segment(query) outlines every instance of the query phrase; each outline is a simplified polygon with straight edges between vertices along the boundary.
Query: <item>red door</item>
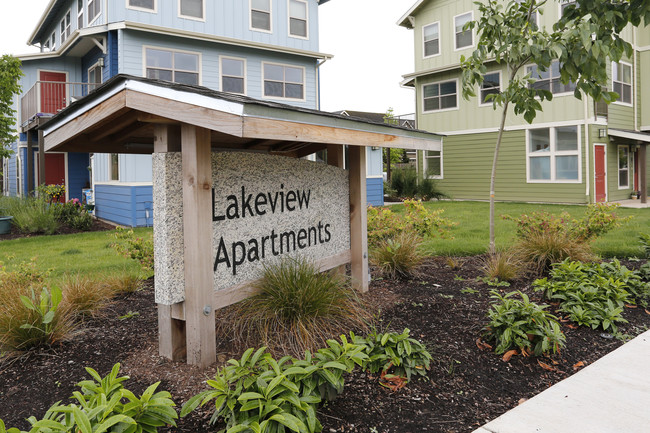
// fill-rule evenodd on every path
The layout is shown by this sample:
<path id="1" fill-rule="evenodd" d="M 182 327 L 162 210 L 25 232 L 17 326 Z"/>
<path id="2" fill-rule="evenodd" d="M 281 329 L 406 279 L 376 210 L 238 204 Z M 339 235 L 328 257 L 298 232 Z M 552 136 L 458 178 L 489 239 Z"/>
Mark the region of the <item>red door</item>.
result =
<path id="1" fill-rule="evenodd" d="M 41 94 L 40 98 L 41 106 L 40 112 L 45 113 L 54 114 L 65 107 L 67 102 L 66 88 L 65 84 L 66 80 L 66 74 L 62 72 L 55 72 L 41 71 L 40 76 L 41 86 L 40 90 Z"/>
<path id="2" fill-rule="evenodd" d="M 595 202 L 605 202 L 607 197 L 606 192 L 606 170 L 605 145 L 594 145 L 594 156 L 595 160 L 594 164 L 595 188 Z"/>
<path id="3" fill-rule="evenodd" d="M 45 153 L 45 184 L 50 185 L 65 185 L 65 165 L 64 154 L 60 153 Z M 65 195 L 58 201 L 65 202 Z"/>

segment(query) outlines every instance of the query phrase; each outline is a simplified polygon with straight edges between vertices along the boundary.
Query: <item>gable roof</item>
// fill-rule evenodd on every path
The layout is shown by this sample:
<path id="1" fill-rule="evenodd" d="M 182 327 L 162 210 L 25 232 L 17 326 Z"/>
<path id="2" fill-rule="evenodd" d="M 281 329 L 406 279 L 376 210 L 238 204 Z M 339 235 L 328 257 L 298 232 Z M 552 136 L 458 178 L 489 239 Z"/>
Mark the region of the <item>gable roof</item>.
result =
<path id="1" fill-rule="evenodd" d="M 419 0 L 398 20 L 397 25 L 402 26 L 408 28 L 413 28 L 411 18 L 418 10 L 421 6 L 429 0 Z"/>

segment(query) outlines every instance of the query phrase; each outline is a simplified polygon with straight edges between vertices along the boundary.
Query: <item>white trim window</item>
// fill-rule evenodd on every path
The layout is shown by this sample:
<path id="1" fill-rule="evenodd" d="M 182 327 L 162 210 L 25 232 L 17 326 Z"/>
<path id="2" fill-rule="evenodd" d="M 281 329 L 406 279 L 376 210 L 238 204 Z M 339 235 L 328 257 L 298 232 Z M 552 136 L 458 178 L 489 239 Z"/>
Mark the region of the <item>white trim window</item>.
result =
<path id="1" fill-rule="evenodd" d="M 442 150 L 427 150 L 423 152 L 423 167 L 426 177 L 439 179 L 442 178 Z"/>
<path id="2" fill-rule="evenodd" d="M 484 79 L 480 91 L 480 105 L 492 105 L 492 100 L 487 100 L 488 95 L 492 94 L 496 94 L 500 93 L 501 89 L 501 74 L 500 70 L 495 72 L 484 74 Z"/>
<path id="3" fill-rule="evenodd" d="M 147 12 L 156 12 L 157 8 L 156 0 L 127 0 L 127 8 L 132 9 L 139 10 Z"/>
<path id="4" fill-rule="evenodd" d="M 88 92 L 89 92 L 97 88 L 102 82 L 102 67 L 97 63 L 96 63 L 88 69 L 88 75 L 87 79 L 88 85 Z"/>
<path id="5" fill-rule="evenodd" d="M 221 90 L 225 92 L 240 94 L 244 95 L 246 92 L 246 80 L 245 75 L 246 67 L 246 63 L 245 59 L 226 57 L 220 57 L 221 83 Z"/>
<path id="6" fill-rule="evenodd" d="M 71 11 L 69 10 L 61 21 L 60 24 L 60 41 L 62 45 L 69 36 L 70 36 L 71 32 Z"/>
<path id="7" fill-rule="evenodd" d="M 619 94 L 619 99 L 615 102 L 631 105 L 632 103 L 632 65 L 624 62 L 612 62 L 612 85 L 613 91 Z"/>
<path id="8" fill-rule="evenodd" d="M 204 12 L 205 4 L 204 0 L 178 0 L 178 11 L 180 17 L 185 18 L 200 20 L 204 20 L 205 13 Z"/>
<path id="9" fill-rule="evenodd" d="M 269 63 L 263 63 L 263 91 L 264 97 L 298 100 L 305 100 L 305 91 L 304 87 L 305 79 L 305 69 L 301 67 Z"/>
<path id="10" fill-rule="evenodd" d="M 552 61 L 550 70 L 546 70 L 544 71 L 536 65 L 528 65 L 526 68 L 526 73 L 531 75 L 529 76 L 537 81 L 528 85 L 530 89 L 541 89 L 550 91 L 554 94 L 560 94 L 571 93 L 575 90 L 576 86 L 574 82 L 570 82 L 567 84 L 562 84 L 560 77 L 560 63 L 557 61 Z"/>
<path id="11" fill-rule="evenodd" d="M 457 80 L 453 80 L 449 81 L 446 81 L 422 85 L 423 105 L 423 112 L 429 112 L 456 109 L 458 106 L 458 91 L 457 93 L 458 84 Z"/>
<path id="12" fill-rule="evenodd" d="M 528 181 L 532 183 L 536 182 L 545 183 L 576 183 L 581 181 L 580 158 L 579 148 L 580 134 L 578 126 L 561 126 L 563 127 L 535 128 L 527 130 L 527 163 Z"/>
<path id="13" fill-rule="evenodd" d="M 155 48 L 145 47 L 145 77 L 174 82 L 183 84 L 200 85 L 200 65 L 201 61 L 199 53 Z"/>
<path id="14" fill-rule="evenodd" d="M 84 7 L 83 0 L 77 0 L 77 28 L 81 30 L 84 26 Z"/>
<path id="15" fill-rule="evenodd" d="M 289 0 L 289 35 L 295 37 L 308 38 L 308 13 L 309 9 L 307 1 L 303 0 Z"/>
<path id="16" fill-rule="evenodd" d="M 466 24 L 473 20 L 473 12 L 468 12 L 454 17 L 454 25 L 455 33 L 454 42 L 455 50 L 458 50 L 474 46 L 473 45 L 473 33 L 471 29 L 463 30 Z"/>
<path id="17" fill-rule="evenodd" d="M 108 158 L 109 180 L 114 181 L 119 181 L 120 176 L 119 175 L 120 170 L 119 167 L 119 154 L 111 153 Z"/>
<path id="18" fill-rule="evenodd" d="M 271 0 L 250 0 L 250 25 L 251 29 L 255 30 L 271 32 L 272 30 L 272 15 Z"/>
<path id="19" fill-rule="evenodd" d="M 88 0 L 87 6 L 88 12 L 88 24 L 91 24 L 99 15 L 101 11 L 101 0 Z"/>
<path id="20" fill-rule="evenodd" d="M 440 54 L 440 28 L 439 21 L 431 24 L 424 26 L 422 31 L 423 35 L 423 54 L 425 58 L 435 56 Z"/>
<path id="21" fill-rule="evenodd" d="M 617 150 L 618 156 L 618 189 L 626 189 L 630 187 L 630 155 L 629 146 L 625 145 L 619 145 Z"/>

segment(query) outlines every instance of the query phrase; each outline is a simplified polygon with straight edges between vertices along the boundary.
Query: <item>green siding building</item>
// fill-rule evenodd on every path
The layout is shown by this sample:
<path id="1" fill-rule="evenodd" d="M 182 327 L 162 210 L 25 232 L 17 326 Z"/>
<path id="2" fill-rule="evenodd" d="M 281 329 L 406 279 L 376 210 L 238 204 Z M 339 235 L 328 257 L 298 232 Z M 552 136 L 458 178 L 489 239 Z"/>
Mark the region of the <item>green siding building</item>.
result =
<path id="1" fill-rule="evenodd" d="M 588 203 L 629 199 L 635 191 L 647 191 L 649 157 L 645 149 L 650 139 L 650 27 L 628 27 L 622 36 L 634 46 L 633 56 L 608 65 L 611 88 L 622 97 L 608 106 L 583 96 L 582 100 L 575 99 L 572 85 L 563 85 L 559 80 L 559 68 L 556 63 L 549 71 L 541 71 L 533 64 L 526 66 L 523 71 L 538 79 L 536 84 L 554 92 L 553 100 L 543 102 L 543 109 L 531 125 L 511 111 L 508 115 L 505 132 L 499 157 L 496 184 L 496 200 L 508 201 L 571 203 Z M 476 46 L 476 32 L 463 31 L 463 25 L 470 20 L 478 19 L 478 9 L 472 0 L 418 0 L 399 21 L 399 25 L 413 30 L 415 54 L 415 71 L 404 76 L 403 85 L 414 87 L 416 91 L 417 128 L 446 135 L 441 151 L 418 152 L 418 169 L 439 180 L 440 188 L 456 199 L 488 199 L 490 172 L 501 112 L 494 109 L 491 102 L 482 103 L 489 93 L 498 92 L 507 78 L 504 67 L 495 63 L 489 65 L 483 86 L 476 91 L 477 96 L 467 101 L 461 97 L 460 55 L 470 56 Z M 540 26 L 550 27 L 560 18 L 562 7 L 558 1 L 551 1 L 544 6 L 544 13 L 536 17 Z"/>

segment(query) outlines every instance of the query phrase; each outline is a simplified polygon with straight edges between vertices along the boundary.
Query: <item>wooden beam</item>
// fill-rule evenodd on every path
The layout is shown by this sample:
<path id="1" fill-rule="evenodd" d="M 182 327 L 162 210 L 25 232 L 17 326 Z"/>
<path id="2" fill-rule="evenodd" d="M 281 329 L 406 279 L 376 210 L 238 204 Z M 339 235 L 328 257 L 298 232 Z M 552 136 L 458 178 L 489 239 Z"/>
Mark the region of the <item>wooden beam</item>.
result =
<path id="1" fill-rule="evenodd" d="M 385 133 L 372 132 L 329 126 L 307 124 L 296 122 L 276 119 L 258 118 L 250 116 L 243 118 L 243 137 L 250 138 L 269 139 L 343 145 L 351 144 L 369 146 L 423 150 L 439 150 L 441 145 L 441 138 L 426 139 L 407 136 L 402 136 Z"/>
<path id="2" fill-rule="evenodd" d="M 91 139 L 91 141 L 100 141 L 104 139 L 109 137 L 114 134 L 120 132 L 135 122 L 137 122 L 133 112 L 128 112 L 117 119 L 116 119 L 111 122 L 111 124 L 103 128 L 99 131 L 96 131 L 92 134 L 87 134 Z"/>
<path id="3" fill-rule="evenodd" d="M 301 158 L 303 157 L 320 151 L 326 149 L 327 146 L 323 144 L 312 144 L 310 145 L 302 148 L 296 151 L 295 154 L 297 158 Z"/>
<path id="4" fill-rule="evenodd" d="M 49 133 L 45 138 L 45 151 L 52 151 L 62 144 L 67 142 L 90 129 L 110 125 L 112 121 L 120 117 L 128 111 L 126 108 L 126 91 L 121 91 L 100 104 L 92 108 L 71 120 Z"/>
<path id="5" fill-rule="evenodd" d="M 350 231 L 351 253 L 351 275 L 353 283 L 360 292 L 366 292 L 369 286 L 368 269 L 367 226 L 366 187 L 366 162 L 365 147 L 357 146 L 348 147 L 350 176 L 349 180 L 350 184 Z"/>
<path id="6" fill-rule="evenodd" d="M 187 358 L 187 363 L 206 367 L 216 361 L 216 342 L 215 319 L 213 304 L 213 280 L 212 249 L 211 191 L 212 187 L 210 134 L 209 129 L 199 128 L 184 123 L 181 127 L 183 186 L 183 214 L 185 299 Z"/>
<path id="7" fill-rule="evenodd" d="M 163 117 L 146 113 L 139 113 L 137 116 L 137 120 L 141 122 L 150 123 L 160 124 L 173 125 L 181 125 L 177 120 L 165 118 Z"/>
<path id="8" fill-rule="evenodd" d="M 180 126 L 173 126 L 161 124 L 157 124 L 154 128 L 154 153 L 181 152 L 181 130 Z"/>
<path id="9" fill-rule="evenodd" d="M 344 146 L 340 145 L 327 145 L 327 161 L 328 165 L 331 165 L 340 168 L 344 168 Z"/>

